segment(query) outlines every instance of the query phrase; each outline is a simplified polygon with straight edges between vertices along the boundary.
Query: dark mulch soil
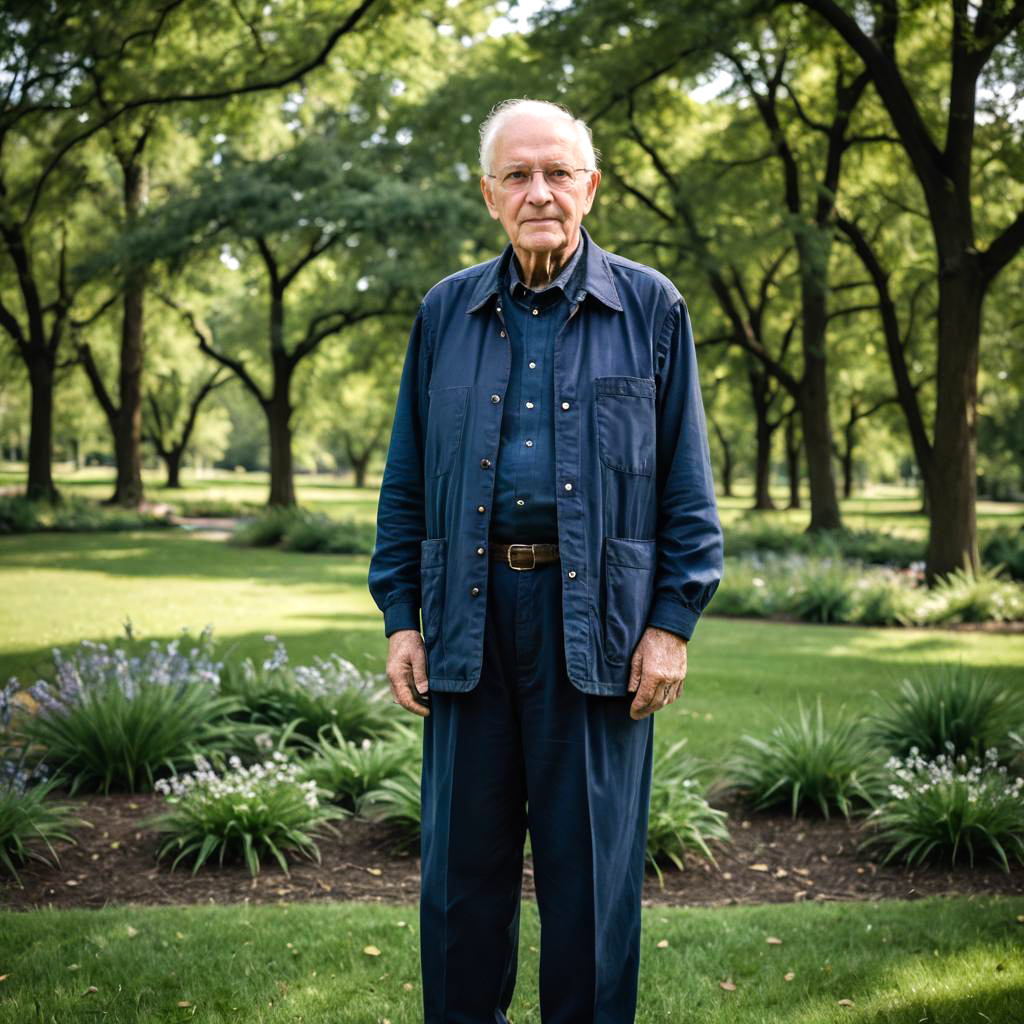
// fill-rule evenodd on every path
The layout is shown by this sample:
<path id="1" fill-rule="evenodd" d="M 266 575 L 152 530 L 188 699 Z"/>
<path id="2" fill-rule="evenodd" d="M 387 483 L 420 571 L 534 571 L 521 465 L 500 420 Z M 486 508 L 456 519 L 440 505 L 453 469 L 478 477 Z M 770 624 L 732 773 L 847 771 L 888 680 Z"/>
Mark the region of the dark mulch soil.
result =
<path id="1" fill-rule="evenodd" d="M 288 877 L 272 859 L 253 880 L 243 864 L 204 867 L 195 877 L 183 864 L 172 872 L 167 861 L 156 863 L 157 834 L 140 828 L 139 820 L 165 807 L 161 796 L 116 794 L 61 799 L 95 827 L 76 830 L 77 846 L 59 845 L 60 868 L 33 863 L 20 870 L 21 887 L 12 879 L 0 877 L 0 906 L 14 909 L 92 907 L 119 904 L 260 903 L 320 899 L 415 903 L 419 886 L 419 857 L 388 852 L 396 835 L 390 826 L 351 818 L 336 824 L 340 836 L 321 839 L 322 864 L 295 857 Z M 995 866 L 962 867 L 934 866 L 912 870 L 897 866 L 879 866 L 857 848 L 864 834 L 844 820 L 792 819 L 785 815 L 750 812 L 739 806 L 726 804 L 733 843 L 713 845 L 717 866 L 692 857 L 685 871 L 663 868 L 663 883 L 649 870 L 645 887 L 645 905 L 715 905 L 812 900 L 870 900 L 954 893 L 1024 894 L 1024 868 L 1005 873 Z M 524 875 L 524 895 L 533 896 L 532 868 L 528 859 Z"/>

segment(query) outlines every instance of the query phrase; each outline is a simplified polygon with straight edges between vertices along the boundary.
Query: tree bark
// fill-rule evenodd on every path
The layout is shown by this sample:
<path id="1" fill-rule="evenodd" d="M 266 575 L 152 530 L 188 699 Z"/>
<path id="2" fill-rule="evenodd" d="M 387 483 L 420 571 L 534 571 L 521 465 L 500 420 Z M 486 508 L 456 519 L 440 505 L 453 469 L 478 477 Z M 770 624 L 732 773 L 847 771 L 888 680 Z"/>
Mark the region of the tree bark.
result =
<path id="1" fill-rule="evenodd" d="M 31 409 L 26 496 L 33 500 L 55 501 L 58 497 L 52 475 L 54 364 L 49 352 L 43 346 L 41 350 L 33 346 L 28 363 L 31 397 Z"/>
<path id="2" fill-rule="evenodd" d="M 775 510 L 775 506 L 770 494 L 770 478 L 772 439 L 776 424 L 771 423 L 768 416 L 769 405 L 771 398 L 769 391 L 769 379 L 767 371 L 750 360 L 748 371 L 756 429 L 754 500 L 753 509 L 759 511 Z"/>
<path id="3" fill-rule="evenodd" d="M 800 445 L 796 435 L 795 420 L 795 410 L 786 418 L 785 435 L 786 462 L 789 491 L 789 502 L 787 508 L 792 509 L 801 509 L 800 482 Z"/>

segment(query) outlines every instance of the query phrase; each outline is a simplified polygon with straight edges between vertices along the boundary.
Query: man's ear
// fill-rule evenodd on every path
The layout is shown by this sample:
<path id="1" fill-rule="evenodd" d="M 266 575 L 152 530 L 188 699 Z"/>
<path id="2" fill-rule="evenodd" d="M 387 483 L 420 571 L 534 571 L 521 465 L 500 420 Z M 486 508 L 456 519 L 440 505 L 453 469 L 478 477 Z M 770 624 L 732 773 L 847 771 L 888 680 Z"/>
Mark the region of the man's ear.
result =
<path id="1" fill-rule="evenodd" d="M 584 198 L 584 212 L 589 213 L 592 207 L 602 176 L 600 170 L 596 170 L 590 173 L 590 177 Z"/>
<path id="2" fill-rule="evenodd" d="M 495 203 L 490 179 L 484 174 L 480 180 L 481 191 L 490 215 L 493 219 L 498 219 L 499 215 L 497 207 Z"/>

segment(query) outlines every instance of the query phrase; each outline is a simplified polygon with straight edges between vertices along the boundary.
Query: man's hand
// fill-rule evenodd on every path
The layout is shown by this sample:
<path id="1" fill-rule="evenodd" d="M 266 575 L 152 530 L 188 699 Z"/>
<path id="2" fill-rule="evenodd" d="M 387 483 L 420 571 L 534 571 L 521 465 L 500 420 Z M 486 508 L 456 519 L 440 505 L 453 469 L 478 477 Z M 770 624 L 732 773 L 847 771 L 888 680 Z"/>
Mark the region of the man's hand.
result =
<path id="1" fill-rule="evenodd" d="M 421 717 L 429 716 L 429 707 L 417 701 L 416 695 L 426 695 L 428 688 L 426 656 L 423 640 L 419 630 L 397 630 L 390 637 L 386 669 L 395 702 L 407 710 Z"/>
<path id="2" fill-rule="evenodd" d="M 630 716 L 637 721 L 674 702 L 682 691 L 687 669 L 687 640 L 674 633 L 654 627 L 647 627 L 633 654 L 628 690 L 637 693 L 630 707 Z"/>

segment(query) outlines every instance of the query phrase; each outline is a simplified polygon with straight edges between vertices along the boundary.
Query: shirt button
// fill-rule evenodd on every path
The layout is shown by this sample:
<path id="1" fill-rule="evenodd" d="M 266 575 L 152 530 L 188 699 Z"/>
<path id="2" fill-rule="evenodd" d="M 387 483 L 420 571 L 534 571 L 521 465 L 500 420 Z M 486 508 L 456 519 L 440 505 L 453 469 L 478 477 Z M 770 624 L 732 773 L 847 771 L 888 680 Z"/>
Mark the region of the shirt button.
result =
<path id="1" fill-rule="evenodd" d="M 532 315 L 536 316 L 539 315 L 539 309 L 535 308 L 533 309 L 532 310 Z"/>
<path id="2" fill-rule="evenodd" d="M 496 308 L 497 313 L 501 313 L 502 312 L 502 308 L 499 304 Z"/>
<path id="3" fill-rule="evenodd" d="M 525 444 L 528 448 L 533 446 L 533 441 L 531 440 L 526 440 Z"/>
<path id="4" fill-rule="evenodd" d="M 562 411 L 563 410 L 568 410 L 570 407 L 570 403 L 565 401 L 564 400 L 561 404 Z"/>
<path id="5" fill-rule="evenodd" d="M 486 510 L 484 505 L 479 505 L 477 508 L 478 513 L 484 513 Z"/>
<path id="6" fill-rule="evenodd" d="M 480 461 L 480 466 L 485 469 L 490 468 L 491 464 L 490 460 L 486 458 L 482 458 Z"/>
<path id="7" fill-rule="evenodd" d="M 577 574 L 575 570 L 569 570 L 568 574 L 568 578 L 573 579 L 575 579 Z"/>
<path id="8" fill-rule="evenodd" d="M 536 368 L 536 362 L 534 361 L 530 361 L 528 365 L 530 369 Z"/>
<path id="9" fill-rule="evenodd" d="M 534 408 L 534 402 L 530 401 L 525 402 L 526 408 L 530 409 Z"/>
<path id="10" fill-rule="evenodd" d="M 477 597 L 480 593 L 480 588 L 476 586 L 471 587 L 469 592 L 471 597 Z"/>
<path id="11" fill-rule="evenodd" d="M 572 483 L 567 482 L 566 484 L 565 482 L 564 489 L 567 491 L 572 491 L 573 487 Z"/>
<path id="12" fill-rule="evenodd" d="M 496 394 L 492 394 L 490 398 L 491 404 L 495 404 L 499 403 L 501 399 L 500 395 Z"/>
<path id="13" fill-rule="evenodd" d="M 485 553 L 485 548 L 481 546 L 476 549 L 476 553 L 479 555 L 484 555 Z"/>
<path id="14" fill-rule="evenodd" d="M 501 330 L 500 333 L 500 337 L 505 338 L 506 336 L 506 332 L 503 330 Z"/>
<path id="15" fill-rule="evenodd" d="M 522 499 L 517 499 L 516 503 L 518 507 L 519 506 L 523 506 L 526 502 Z"/>

